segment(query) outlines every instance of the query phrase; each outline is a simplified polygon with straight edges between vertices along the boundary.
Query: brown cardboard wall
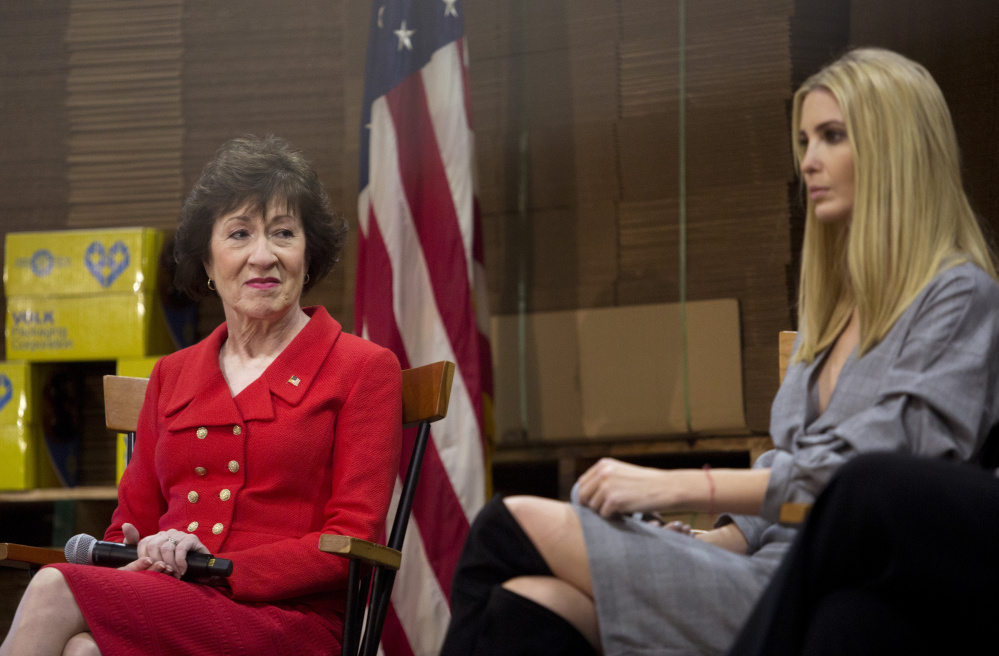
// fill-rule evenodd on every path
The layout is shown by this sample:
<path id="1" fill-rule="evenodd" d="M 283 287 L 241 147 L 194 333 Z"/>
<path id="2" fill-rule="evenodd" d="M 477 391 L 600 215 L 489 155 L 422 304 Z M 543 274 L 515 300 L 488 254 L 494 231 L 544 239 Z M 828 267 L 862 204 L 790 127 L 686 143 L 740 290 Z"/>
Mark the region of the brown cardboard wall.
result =
<path id="1" fill-rule="evenodd" d="M 999 4 L 991 0 L 967 0 L 957 5 L 926 0 L 907 0 L 904 12 L 900 11 L 897 3 L 886 0 L 867 0 L 850 4 L 850 43 L 854 46 L 879 46 L 893 49 L 923 64 L 939 84 L 948 103 L 956 129 L 962 156 L 964 184 L 973 206 L 994 238 L 999 231 L 999 186 L 996 182 L 995 154 L 999 148 L 999 63 L 995 54 L 999 51 Z"/>

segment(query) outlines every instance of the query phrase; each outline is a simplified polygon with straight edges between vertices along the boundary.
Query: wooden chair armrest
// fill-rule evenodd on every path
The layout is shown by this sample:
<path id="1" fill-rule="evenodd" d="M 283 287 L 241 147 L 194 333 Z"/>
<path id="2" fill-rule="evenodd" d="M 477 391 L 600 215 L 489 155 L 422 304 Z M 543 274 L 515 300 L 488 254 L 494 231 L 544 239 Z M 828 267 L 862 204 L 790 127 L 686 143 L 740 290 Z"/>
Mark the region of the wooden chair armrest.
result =
<path id="1" fill-rule="evenodd" d="M 39 566 L 57 563 L 65 563 L 66 559 L 63 550 L 28 546 L 10 543 L 0 543 L 0 565 L 25 569 L 31 566 Z"/>
<path id="2" fill-rule="evenodd" d="M 782 504 L 780 514 L 780 523 L 786 525 L 796 525 L 804 523 L 812 507 L 812 503 L 795 503 L 789 502 Z"/>
<path id="3" fill-rule="evenodd" d="M 334 554 L 351 559 L 356 559 L 373 566 L 382 566 L 392 570 L 398 570 L 401 562 L 401 552 L 386 546 L 349 536 L 326 534 L 322 534 L 320 540 L 319 547 L 320 551 Z"/>

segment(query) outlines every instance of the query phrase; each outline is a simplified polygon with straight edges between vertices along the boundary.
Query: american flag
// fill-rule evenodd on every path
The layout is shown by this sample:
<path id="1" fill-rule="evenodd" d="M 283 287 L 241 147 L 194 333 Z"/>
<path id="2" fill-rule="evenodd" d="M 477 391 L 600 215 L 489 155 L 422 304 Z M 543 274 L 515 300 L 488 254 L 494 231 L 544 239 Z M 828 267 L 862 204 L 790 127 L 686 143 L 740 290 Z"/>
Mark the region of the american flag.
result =
<path id="1" fill-rule="evenodd" d="M 355 315 L 355 332 L 394 351 L 404 368 L 446 359 L 457 364 L 447 419 L 434 425 L 427 452 L 382 641 L 386 655 L 437 655 L 449 620 L 450 583 L 470 522 L 485 501 L 485 445 L 490 423 L 491 368 L 479 208 L 476 200 L 474 148 L 462 3 L 458 0 L 374 0 L 372 11 L 360 145 L 359 241 Z M 415 435 L 407 430 L 402 451 L 408 456 Z"/>

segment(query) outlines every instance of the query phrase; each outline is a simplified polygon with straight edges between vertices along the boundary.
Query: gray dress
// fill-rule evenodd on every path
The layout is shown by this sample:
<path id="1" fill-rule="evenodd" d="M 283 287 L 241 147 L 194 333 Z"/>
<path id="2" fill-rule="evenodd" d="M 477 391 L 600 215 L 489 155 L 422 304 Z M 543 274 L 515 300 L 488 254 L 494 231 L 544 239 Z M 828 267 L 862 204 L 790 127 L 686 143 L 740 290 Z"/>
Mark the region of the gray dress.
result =
<path id="1" fill-rule="evenodd" d="M 999 419 L 999 287 L 988 275 L 972 264 L 962 264 L 939 273 L 917 297 L 881 343 L 858 360 L 855 351 L 844 365 L 826 411 L 819 416 L 815 376 L 828 352 L 809 363 L 790 366 L 772 407 L 771 432 L 776 447 L 762 456 L 754 466 L 772 470 L 760 516 L 721 516 L 719 524 L 735 522 L 749 541 L 748 555 L 737 555 L 671 531 L 652 527 L 627 518 L 608 521 L 577 505 L 589 557 L 604 653 L 610 656 L 637 654 L 724 654 L 789 547 L 796 531 L 775 524 L 782 502 L 813 501 L 840 463 L 864 451 L 886 451 L 965 460 L 975 458 L 990 427 Z"/>

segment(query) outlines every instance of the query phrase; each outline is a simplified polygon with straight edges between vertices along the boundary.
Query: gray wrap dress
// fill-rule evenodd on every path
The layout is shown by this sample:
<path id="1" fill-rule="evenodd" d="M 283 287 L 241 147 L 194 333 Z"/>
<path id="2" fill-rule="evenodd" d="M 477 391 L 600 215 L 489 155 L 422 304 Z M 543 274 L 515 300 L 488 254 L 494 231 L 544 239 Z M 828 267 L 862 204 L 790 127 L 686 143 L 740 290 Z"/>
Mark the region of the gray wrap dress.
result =
<path id="1" fill-rule="evenodd" d="M 810 363 L 790 366 L 772 407 L 771 433 L 776 447 L 759 458 L 753 467 L 769 467 L 771 474 L 760 516 L 721 516 L 719 525 L 734 521 L 748 540 L 748 556 L 734 554 L 683 535 L 626 518 L 607 520 L 577 504 L 589 559 L 604 653 L 610 656 L 641 654 L 724 654 L 790 546 L 796 531 L 776 524 L 782 502 L 812 502 L 839 465 L 860 452 L 883 451 L 965 460 L 975 458 L 991 426 L 999 421 L 999 286 L 977 266 L 965 263 L 940 271 L 915 299 L 881 343 L 859 360 L 853 352 L 842 369 L 826 411 L 818 414 L 816 375 L 829 350 Z"/>

